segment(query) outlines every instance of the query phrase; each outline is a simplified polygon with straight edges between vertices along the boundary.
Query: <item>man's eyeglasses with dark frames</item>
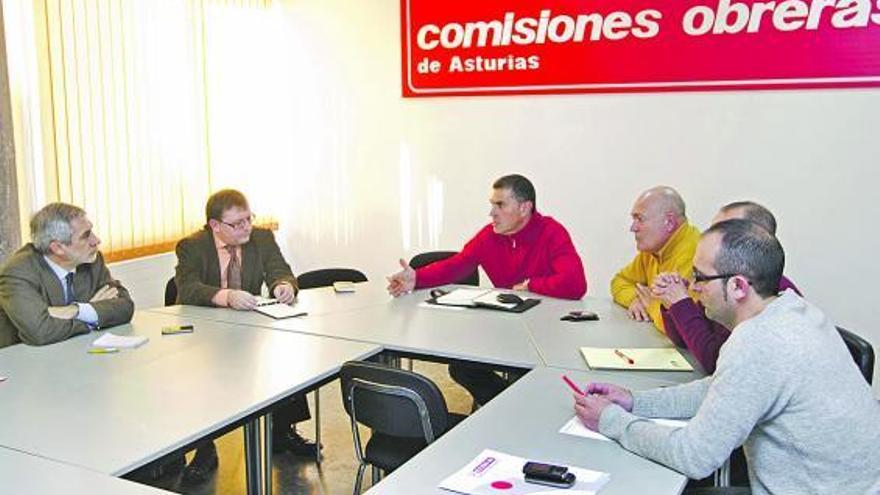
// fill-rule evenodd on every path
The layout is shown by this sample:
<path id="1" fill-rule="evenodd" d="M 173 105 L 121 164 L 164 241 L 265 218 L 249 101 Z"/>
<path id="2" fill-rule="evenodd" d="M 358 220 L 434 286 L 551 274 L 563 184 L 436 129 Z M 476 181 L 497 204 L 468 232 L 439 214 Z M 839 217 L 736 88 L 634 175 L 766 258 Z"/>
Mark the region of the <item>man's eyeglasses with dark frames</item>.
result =
<path id="1" fill-rule="evenodd" d="M 707 275 L 702 273 L 695 269 L 692 271 L 691 283 L 703 283 L 715 280 L 722 279 L 728 279 L 739 274 L 731 273 L 711 275 Z"/>
<path id="2" fill-rule="evenodd" d="M 255 219 L 255 215 L 251 214 L 250 216 L 238 221 L 234 223 L 227 222 L 220 220 L 219 221 L 223 224 L 235 230 L 240 230 L 245 228 L 249 225 L 253 224 Z"/>

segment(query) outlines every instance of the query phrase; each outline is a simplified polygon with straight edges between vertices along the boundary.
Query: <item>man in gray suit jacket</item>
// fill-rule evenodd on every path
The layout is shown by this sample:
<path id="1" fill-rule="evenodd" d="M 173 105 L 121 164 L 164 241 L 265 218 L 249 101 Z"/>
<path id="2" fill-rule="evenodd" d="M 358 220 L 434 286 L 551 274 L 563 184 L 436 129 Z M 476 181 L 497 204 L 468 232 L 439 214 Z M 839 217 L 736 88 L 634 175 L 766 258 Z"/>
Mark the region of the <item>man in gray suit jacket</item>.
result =
<path id="1" fill-rule="evenodd" d="M 30 223 L 32 242 L 24 246 L 10 257 L 0 271 L 0 348 L 22 342 L 32 345 L 44 345 L 62 341 L 72 336 L 87 333 L 91 330 L 127 323 L 132 317 L 134 306 L 127 290 L 112 278 L 98 247 L 101 241 L 94 232 L 84 210 L 76 206 L 63 203 L 51 203 L 35 214 Z"/>
<path id="2" fill-rule="evenodd" d="M 264 283 L 269 287 L 269 293 L 281 303 L 294 303 L 298 288 L 296 279 L 282 255 L 271 230 L 254 227 L 252 214 L 245 196 L 239 191 L 228 189 L 216 192 L 209 199 L 206 206 L 206 224 L 204 228 L 179 242 L 176 249 L 178 260 L 175 278 L 178 291 L 177 303 L 204 306 L 226 307 L 244 311 L 254 309 Z M 282 403 L 273 410 L 273 451 L 286 450 L 298 455 L 314 456 L 317 452 L 317 446 L 301 437 L 296 431 L 295 424 L 310 417 L 305 396 L 299 395 Z M 184 472 L 183 482 L 191 483 L 203 481 L 217 466 L 216 450 L 212 442 L 198 445 L 196 455 Z"/>

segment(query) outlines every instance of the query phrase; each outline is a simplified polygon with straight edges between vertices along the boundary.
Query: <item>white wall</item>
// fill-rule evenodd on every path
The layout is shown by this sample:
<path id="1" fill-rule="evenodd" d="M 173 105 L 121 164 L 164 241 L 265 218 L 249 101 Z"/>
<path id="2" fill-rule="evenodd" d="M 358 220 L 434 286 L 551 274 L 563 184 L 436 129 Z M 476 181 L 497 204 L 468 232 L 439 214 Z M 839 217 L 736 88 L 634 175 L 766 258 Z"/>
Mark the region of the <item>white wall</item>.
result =
<path id="1" fill-rule="evenodd" d="M 458 249 L 487 219 L 489 186 L 498 175 L 519 171 L 536 182 L 539 209 L 566 224 L 586 264 L 591 295 L 607 295 L 609 277 L 635 253 L 628 227 L 628 211 L 637 193 L 660 182 L 676 187 L 687 200 L 691 220 L 703 228 L 721 203 L 742 199 L 759 200 L 776 213 L 780 223 L 779 236 L 788 252 L 787 274 L 837 322 L 870 339 L 880 351 L 880 330 L 875 324 L 874 285 L 880 278 L 880 264 L 870 261 L 880 246 L 880 235 L 871 226 L 877 214 L 876 195 L 880 90 L 760 91 L 614 95 L 531 96 L 401 99 L 399 11 L 398 0 L 288 0 L 280 12 L 286 45 L 281 49 L 273 86 L 290 87 L 268 111 L 285 116 L 280 133 L 291 140 L 261 181 L 272 183 L 273 201 L 253 189 L 254 175 L 239 181 L 255 203 L 274 203 L 281 222 L 280 241 L 296 272 L 331 265 L 360 267 L 374 280 L 396 270 L 396 258 L 435 248 Z M 255 89 L 264 86 L 254 75 Z M 241 126 L 260 125 L 250 119 Z"/>

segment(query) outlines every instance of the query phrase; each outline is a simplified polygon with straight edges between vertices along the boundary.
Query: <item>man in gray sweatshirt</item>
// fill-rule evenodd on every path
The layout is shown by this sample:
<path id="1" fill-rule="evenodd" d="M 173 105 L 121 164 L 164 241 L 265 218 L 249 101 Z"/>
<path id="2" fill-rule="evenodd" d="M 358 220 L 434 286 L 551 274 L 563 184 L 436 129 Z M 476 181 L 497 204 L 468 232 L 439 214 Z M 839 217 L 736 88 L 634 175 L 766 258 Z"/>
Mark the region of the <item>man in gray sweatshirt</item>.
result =
<path id="1" fill-rule="evenodd" d="M 680 386 L 635 392 L 611 384 L 590 383 L 587 396 L 575 396 L 575 412 L 585 425 L 619 442 L 623 447 L 696 479 L 705 477 L 721 466 L 735 448 L 742 444 L 748 460 L 752 494 L 863 494 L 880 488 L 880 406 L 850 356 L 834 325 L 821 311 L 789 290 L 777 296 L 777 286 L 784 267 L 784 252 L 776 238 L 750 221 L 730 220 L 715 225 L 703 234 L 695 255 L 692 289 L 698 294 L 708 317 L 734 330 L 721 350 L 715 375 Z M 688 425 L 678 429 L 647 422 L 646 417 L 690 419 Z"/>

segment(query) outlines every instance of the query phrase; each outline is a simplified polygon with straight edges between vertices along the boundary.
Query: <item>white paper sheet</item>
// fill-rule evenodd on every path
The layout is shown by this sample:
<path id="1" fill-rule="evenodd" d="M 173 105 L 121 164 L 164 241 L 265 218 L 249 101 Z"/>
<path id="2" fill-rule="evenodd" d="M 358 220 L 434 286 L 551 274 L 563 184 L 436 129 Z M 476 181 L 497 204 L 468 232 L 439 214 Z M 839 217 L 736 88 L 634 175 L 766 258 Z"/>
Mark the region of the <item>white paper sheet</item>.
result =
<path id="1" fill-rule="evenodd" d="M 549 494 L 572 495 L 595 495 L 608 481 L 611 475 L 602 472 L 568 466 L 569 471 L 578 478 L 572 488 L 564 489 L 556 488 L 525 482 L 522 469 L 528 459 L 498 452 L 490 449 L 486 449 L 464 467 L 441 482 L 439 488 L 459 493 L 477 495 L 497 495 L 501 492 L 505 495 L 528 495 Z M 535 461 L 556 464 L 552 461 L 529 459 Z"/>
<path id="2" fill-rule="evenodd" d="M 587 438 L 606 441 L 612 441 L 609 438 L 584 426 L 577 416 L 575 416 L 563 425 L 559 432 L 560 433 Z M 655 418 L 649 420 L 658 424 L 673 427 L 683 427 L 687 425 L 687 421 L 669 419 Z"/>

